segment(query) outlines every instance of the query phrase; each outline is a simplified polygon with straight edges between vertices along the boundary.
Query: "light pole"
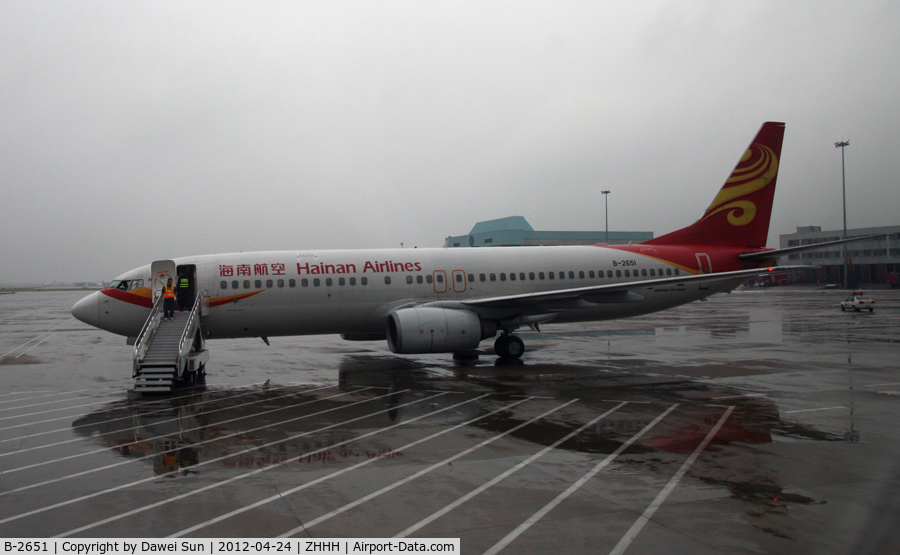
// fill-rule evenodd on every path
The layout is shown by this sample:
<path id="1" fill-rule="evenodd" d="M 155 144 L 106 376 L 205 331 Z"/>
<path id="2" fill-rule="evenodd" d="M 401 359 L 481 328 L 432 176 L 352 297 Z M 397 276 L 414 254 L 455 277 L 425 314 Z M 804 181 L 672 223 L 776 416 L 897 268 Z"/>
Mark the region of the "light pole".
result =
<path id="1" fill-rule="evenodd" d="M 842 159 L 842 185 L 843 207 L 843 239 L 847 239 L 846 197 L 846 182 L 845 175 L 844 152 L 844 147 L 849 146 L 849 141 L 834 142 L 835 147 L 841 149 Z M 848 289 L 848 278 L 849 264 L 846 243 L 842 244 L 843 262 L 843 285 L 844 289 Z"/>
<path id="2" fill-rule="evenodd" d="M 608 196 L 610 192 L 609 190 L 604 190 L 600 192 L 603 194 L 605 203 L 605 241 L 607 245 L 609 245 L 608 234 Z"/>

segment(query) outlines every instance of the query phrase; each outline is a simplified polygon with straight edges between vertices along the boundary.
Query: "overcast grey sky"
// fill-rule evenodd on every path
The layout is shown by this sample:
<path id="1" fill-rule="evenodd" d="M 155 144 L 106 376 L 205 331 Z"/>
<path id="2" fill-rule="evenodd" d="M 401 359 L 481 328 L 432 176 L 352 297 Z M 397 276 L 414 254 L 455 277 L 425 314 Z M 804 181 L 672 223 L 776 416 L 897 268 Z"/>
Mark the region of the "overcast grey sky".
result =
<path id="1" fill-rule="evenodd" d="M 787 125 L 769 244 L 801 225 L 841 226 L 840 153 L 832 143 L 847 138 L 848 224 L 852 227 L 900 224 L 897 152 L 900 148 L 900 4 L 896 1 L 802 1 L 492 2 L 348 2 L 52 2 L 8 0 L 0 3 L 0 177 L 2 184 L 0 283 L 106 280 L 151 260 L 196 254 L 245 250 L 441 246 L 446 235 L 465 234 L 476 221 L 521 214 L 538 230 L 603 230 L 603 189 L 609 189 L 609 229 L 667 232 L 695 221 L 705 209 L 764 120 L 784 121 Z"/>

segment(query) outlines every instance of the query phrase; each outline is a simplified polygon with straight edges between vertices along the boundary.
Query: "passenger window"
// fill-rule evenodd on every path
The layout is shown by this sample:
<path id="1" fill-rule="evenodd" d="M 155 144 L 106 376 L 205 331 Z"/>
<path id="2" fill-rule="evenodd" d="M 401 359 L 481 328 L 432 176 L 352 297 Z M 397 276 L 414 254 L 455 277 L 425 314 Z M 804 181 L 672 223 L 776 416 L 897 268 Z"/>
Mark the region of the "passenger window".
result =
<path id="1" fill-rule="evenodd" d="M 622 277 L 622 275 L 621 270 L 617 270 L 615 271 L 616 277 Z"/>
<path id="2" fill-rule="evenodd" d="M 613 271 L 611 270 L 607 270 L 607 276 L 608 278 L 612 278 L 613 276 Z"/>
<path id="3" fill-rule="evenodd" d="M 362 286 L 366 286 L 368 282 L 368 281 L 367 277 L 361 277 L 360 280 L 360 282 Z"/>
<path id="4" fill-rule="evenodd" d="M 539 272 L 538 275 L 538 276 L 540 280 L 544 280 L 545 278 L 545 276 L 543 272 Z"/>
<path id="5" fill-rule="evenodd" d="M 630 270 L 624 270 L 624 273 L 625 277 L 630 277 Z"/>
<path id="6" fill-rule="evenodd" d="M 384 282 L 386 285 L 390 285 L 391 284 L 391 280 L 390 276 L 386 276 L 385 275 Z"/>
<path id="7" fill-rule="evenodd" d="M 534 272 L 529 272 L 529 280 L 535 280 L 535 276 Z"/>
<path id="8" fill-rule="evenodd" d="M 647 271 L 646 269 L 642 269 L 641 271 L 641 275 L 642 277 L 646 277 L 647 275 Z"/>
<path id="9" fill-rule="evenodd" d="M 584 279 L 585 278 L 585 274 L 584 271 L 579 271 L 579 277 L 580 279 Z M 589 277 L 593 277 L 593 272 L 591 272 L 591 276 Z"/>
<path id="10" fill-rule="evenodd" d="M 239 285 L 239 283 L 237 280 L 233 280 L 232 283 L 232 288 L 234 289 L 238 289 Z"/>
<path id="11" fill-rule="evenodd" d="M 468 274 L 468 281 L 469 283 L 473 283 L 475 282 L 475 278 L 474 274 Z"/>
<path id="12" fill-rule="evenodd" d="M 260 288 L 262 287 L 262 281 L 260 280 L 255 280 L 254 284 L 255 288 L 259 289 Z"/>
<path id="13" fill-rule="evenodd" d="M 296 287 L 296 280 L 294 279 L 290 279 L 289 282 L 288 281 L 290 287 Z"/>
<path id="14" fill-rule="evenodd" d="M 422 284 L 424 283 L 424 279 L 423 276 L 419 275 L 416 277 L 416 281 L 418 284 Z"/>
<path id="15" fill-rule="evenodd" d="M 515 281 L 516 279 L 516 274 L 514 273 L 510 273 L 510 281 Z"/>
<path id="16" fill-rule="evenodd" d="M 492 273 L 490 275 L 490 280 L 491 282 L 495 282 L 497 278 L 496 279 L 496 274 Z"/>
<path id="17" fill-rule="evenodd" d="M 565 276 L 565 272 L 559 272 L 559 278 L 561 279 L 565 279 L 566 275 Z"/>
<path id="18" fill-rule="evenodd" d="M 283 279 L 279 279 L 278 281 L 277 279 L 277 285 L 279 288 L 283 288 L 285 285 L 285 283 Z"/>
<path id="19" fill-rule="evenodd" d="M 677 268 L 675 268 L 674 271 L 674 275 L 676 276 L 680 275 L 680 270 Z"/>
<path id="20" fill-rule="evenodd" d="M 227 289 L 227 282 L 225 281 L 221 281 L 220 284 L 220 289 Z"/>
<path id="21" fill-rule="evenodd" d="M 345 278 L 341 277 L 338 281 L 339 286 L 344 286 L 346 285 L 346 281 Z"/>
<path id="22" fill-rule="evenodd" d="M 655 276 L 655 269 L 652 269 L 651 267 L 650 271 L 650 275 L 651 277 Z"/>
<path id="23" fill-rule="evenodd" d="M 313 286 L 315 287 L 319 287 L 321 284 L 321 280 L 318 278 L 314 278 L 313 281 Z"/>
<path id="24" fill-rule="evenodd" d="M 426 277 L 426 283 L 428 284 L 432 284 L 433 282 L 433 276 L 429 274 L 429 275 L 424 276 Z"/>
<path id="25" fill-rule="evenodd" d="M 267 288 L 271 288 L 275 285 L 274 284 L 273 280 L 270 279 L 266 281 L 266 286 Z"/>
<path id="26" fill-rule="evenodd" d="M 524 272 L 520 272 L 519 274 L 519 278 L 522 282 L 523 281 L 527 278 L 526 277 Z M 533 280 L 533 277 L 532 278 Z"/>
<path id="27" fill-rule="evenodd" d="M 438 274 L 436 277 L 437 282 L 439 283 L 443 283 L 444 281 L 444 275 L 442 274 Z"/>
<path id="28" fill-rule="evenodd" d="M 569 279 L 574 279 L 575 276 L 574 271 L 569 271 Z M 582 273 L 582 278 L 583 276 L 583 271 Z"/>
<path id="29" fill-rule="evenodd" d="M 413 276 L 409 275 L 408 275 L 406 279 L 407 284 L 413 284 Z"/>
<path id="30" fill-rule="evenodd" d="M 350 279 L 349 277 L 349 283 L 351 286 L 355 286 L 356 284 L 356 279 L 355 277 L 351 277 Z"/>
<path id="31" fill-rule="evenodd" d="M 304 278 L 301 280 L 301 284 L 304 288 L 309 286 L 309 282 L 308 279 Z"/>
<path id="32" fill-rule="evenodd" d="M 455 278 L 458 283 L 462 283 L 463 281 L 463 275 L 458 273 L 456 275 L 455 273 Z"/>
<path id="33" fill-rule="evenodd" d="M 591 279 L 595 278 L 595 272 L 592 270 L 593 271 L 589 271 L 589 278 Z"/>
<path id="34" fill-rule="evenodd" d="M 500 281 L 505 282 L 506 280 L 506 274 L 504 273 L 500 273 Z"/>
<path id="35" fill-rule="evenodd" d="M 245 289 L 249 289 L 251 287 L 251 283 L 250 280 L 245 280 L 243 283 L 243 285 Z"/>
<path id="36" fill-rule="evenodd" d="M 555 275 L 554 272 L 548 272 L 548 279 L 555 279 Z"/>

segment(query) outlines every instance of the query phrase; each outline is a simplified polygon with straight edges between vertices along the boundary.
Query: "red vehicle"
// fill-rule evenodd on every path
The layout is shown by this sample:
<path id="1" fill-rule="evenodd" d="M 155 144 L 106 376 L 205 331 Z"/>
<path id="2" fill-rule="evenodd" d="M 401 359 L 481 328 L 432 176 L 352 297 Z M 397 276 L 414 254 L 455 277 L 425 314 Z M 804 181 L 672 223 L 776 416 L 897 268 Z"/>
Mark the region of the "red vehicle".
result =
<path id="1" fill-rule="evenodd" d="M 900 288 L 900 274 L 896 273 L 889 273 L 886 276 L 885 282 L 890 284 L 892 289 Z"/>
<path id="2" fill-rule="evenodd" d="M 756 284 L 761 286 L 784 285 L 791 283 L 790 277 L 790 273 L 777 273 L 775 274 L 762 276 L 756 279 Z"/>

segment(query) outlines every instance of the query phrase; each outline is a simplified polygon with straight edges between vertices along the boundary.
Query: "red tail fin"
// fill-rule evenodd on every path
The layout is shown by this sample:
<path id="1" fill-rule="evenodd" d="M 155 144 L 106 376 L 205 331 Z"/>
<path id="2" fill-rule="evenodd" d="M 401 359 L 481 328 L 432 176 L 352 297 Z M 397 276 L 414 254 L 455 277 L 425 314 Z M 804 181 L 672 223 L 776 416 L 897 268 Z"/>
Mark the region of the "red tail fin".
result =
<path id="1" fill-rule="evenodd" d="M 692 225 L 645 242 L 647 244 L 674 245 L 711 245 L 755 248 L 765 247 L 779 165 L 784 128 L 784 123 L 765 122 L 734 170 L 702 217 Z"/>

